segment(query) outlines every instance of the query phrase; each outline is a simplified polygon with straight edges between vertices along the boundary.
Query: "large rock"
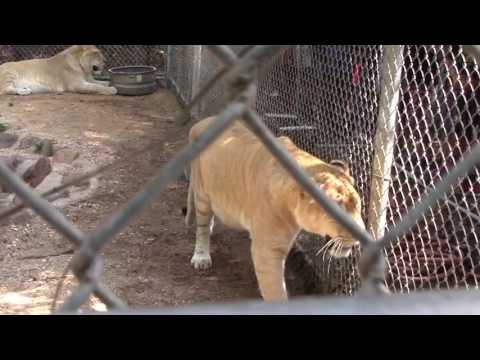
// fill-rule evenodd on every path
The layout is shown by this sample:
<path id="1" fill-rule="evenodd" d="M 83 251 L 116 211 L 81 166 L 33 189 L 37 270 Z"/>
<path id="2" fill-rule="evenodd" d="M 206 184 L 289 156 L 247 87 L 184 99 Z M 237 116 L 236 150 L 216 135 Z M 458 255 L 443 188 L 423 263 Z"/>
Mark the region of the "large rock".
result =
<path id="1" fill-rule="evenodd" d="M 39 145 L 42 141 L 42 139 L 38 137 L 32 136 L 26 136 L 19 141 L 18 149 L 29 149 L 34 147 L 35 146 Z"/>
<path id="2" fill-rule="evenodd" d="M 13 171 L 17 170 L 16 169 L 21 163 L 23 161 L 21 156 L 16 155 L 2 156 L 4 155 L 0 156 L 0 162 L 4 163 L 5 164 Z"/>
<path id="3" fill-rule="evenodd" d="M 32 187 L 38 186 L 48 174 L 52 171 L 52 167 L 49 159 L 45 157 L 40 157 L 33 161 L 27 160 L 24 162 L 30 162 L 30 166 L 21 174 L 22 179 L 26 182 Z"/>
<path id="4" fill-rule="evenodd" d="M 15 171 L 22 161 L 22 159 L 18 156 L 12 155 L 14 156 L 0 156 L 0 162 L 1 162 L 7 166 L 11 171 Z M 7 186 L 3 184 L 0 179 L 0 192 L 10 193 L 9 192 L 11 191 L 8 190 Z"/>
<path id="5" fill-rule="evenodd" d="M 52 167 L 49 159 L 45 157 L 33 155 L 29 156 L 14 155 L 12 156 L 0 156 L 0 161 L 4 162 L 7 166 L 32 187 L 34 188 L 39 185 L 52 170 Z M 0 186 L 0 191 L 10 193 L 11 191 L 4 185 Z"/>
<path id="6" fill-rule="evenodd" d="M 18 139 L 18 135 L 10 133 L 0 133 L 0 148 L 9 148 L 13 146 L 17 141 Z"/>
<path id="7" fill-rule="evenodd" d="M 35 189 L 36 192 L 40 194 L 44 193 L 48 191 L 61 185 L 63 176 L 62 175 L 55 172 L 51 172 L 48 176 L 46 176 L 43 180 Z M 22 203 L 22 201 L 16 194 L 13 201 L 14 204 L 18 204 Z M 69 196 L 68 195 L 68 191 L 63 192 L 59 194 L 63 194 L 61 197 Z"/>
<path id="8" fill-rule="evenodd" d="M 42 193 L 46 192 L 62 185 L 63 181 L 63 175 L 60 174 L 55 172 L 51 172 L 36 188 L 36 192 Z"/>

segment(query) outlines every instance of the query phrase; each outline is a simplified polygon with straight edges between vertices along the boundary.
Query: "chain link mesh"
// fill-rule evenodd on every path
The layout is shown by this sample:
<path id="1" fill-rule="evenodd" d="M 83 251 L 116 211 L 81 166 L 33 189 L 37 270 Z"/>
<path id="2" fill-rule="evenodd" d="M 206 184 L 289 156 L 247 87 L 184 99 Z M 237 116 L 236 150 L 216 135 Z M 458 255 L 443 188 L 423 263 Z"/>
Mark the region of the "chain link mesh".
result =
<path id="1" fill-rule="evenodd" d="M 184 104 L 189 103 L 198 92 L 202 88 L 215 76 L 222 66 L 222 63 L 210 52 L 206 49 L 198 49 L 198 46 L 192 45 L 170 45 L 168 55 L 168 72 L 167 77 L 171 87 Z M 224 103 L 226 99 L 226 93 L 227 87 L 225 82 L 221 80 L 216 82 L 203 101 L 193 109 L 193 114 L 196 118 L 200 116 L 205 117 L 215 114 Z M 229 47 L 237 54 L 247 45 L 234 45 Z M 195 46 L 199 51 L 195 56 Z"/>
<path id="2" fill-rule="evenodd" d="M 191 100 L 192 96 L 193 67 L 194 59 L 194 46 L 190 45 L 170 45 L 168 49 L 168 63 L 167 78 L 172 89 L 179 97 L 183 104 L 187 103 Z"/>
<path id="3" fill-rule="evenodd" d="M 363 217 L 366 218 L 369 196 L 371 157 L 376 124 L 376 115 L 378 110 L 379 68 L 382 52 L 381 46 L 316 46 L 298 46 L 285 52 L 261 69 L 258 94 L 256 102 L 257 110 L 263 117 L 265 122 L 277 136 L 287 135 L 301 148 L 326 161 L 338 159 L 348 163 L 363 201 Z M 359 284 L 359 280 L 356 268 L 359 253 L 358 248 L 350 259 L 332 259 L 316 252 L 325 244 L 325 239 L 305 233 L 301 235 L 298 245 L 316 271 L 316 281 L 322 282 L 321 293 L 352 294 Z"/>
<path id="4" fill-rule="evenodd" d="M 196 115 L 204 117 L 211 116 L 217 113 L 226 100 L 227 88 L 227 84 L 223 81 L 218 81 L 210 91 L 207 98 L 203 101 L 200 104 L 196 110 Z M 209 82 L 222 66 L 222 63 L 209 51 L 205 49 L 201 54 L 200 83 L 200 88 L 204 87 Z M 234 45 L 229 47 L 237 54 L 246 46 L 244 45 Z"/>
<path id="5" fill-rule="evenodd" d="M 382 74 L 383 46 L 375 45 L 294 46 L 261 67 L 257 80 L 258 88 L 256 110 L 276 136 L 287 135 L 301 148 L 327 161 L 340 158 L 348 163 L 363 200 L 363 218 L 368 221 L 371 179 Z M 473 144 L 478 143 L 479 111 L 478 68 L 473 60 L 467 59 L 458 46 L 417 46 L 404 46 L 402 61 L 394 154 L 387 212 L 387 230 L 400 220 L 405 212 L 442 177 Z M 453 191 L 439 208 L 426 214 L 412 232 L 385 250 L 388 261 L 387 283 L 392 290 L 406 292 L 421 288 L 477 287 L 480 266 L 478 236 L 480 214 L 478 204 L 480 181 L 477 169 Z M 357 270 L 359 249 L 348 259 L 334 259 L 316 254 L 326 240 L 303 232 L 297 246 L 315 270 L 316 291 L 327 294 L 353 294 L 360 284 Z M 199 118 L 215 114 L 215 104 L 224 102 L 225 84 L 218 82 L 197 110 Z M 218 72 L 220 63 L 210 52 L 203 50 L 201 58 L 201 87 Z M 385 87 L 392 86 L 393 79 L 385 77 Z M 192 55 L 181 60 L 190 63 L 194 60 Z M 191 100 L 191 87 L 184 92 Z"/>
<path id="6" fill-rule="evenodd" d="M 162 52 L 167 53 L 167 45 L 97 45 L 102 51 L 106 58 L 106 63 L 107 67 L 125 66 L 132 65 L 143 65 L 156 66 L 159 72 L 165 72 L 165 61 Z M 9 61 L 18 61 L 27 59 L 44 58 L 50 57 L 72 45 L 0 45 L 0 64 Z"/>
<path id="7" fill-rule="evenodd" d="M 387 219 L 387 229 L 404 216 L 408 208 L 413 204 L 454 166 L 458 163 L 464 153 L 471 150 L 475 144 L 479 144 L 480 110 L 479 68 L 475 61 L 464 54 L 459 46 L 442 45 L 438 46 L 405 46 L 403 72 L 397 116 L 397 125 L 395 151 Z M 387 281 L 395 291 L 409 291 L 419 289 L 470 287 L 477 288 L 480 278 L 480 248 L 479 244 L 480 216 L 479 206 L 480 190 L 480 172 L 476 169 L 448 194 L 437 209 L 428 211 L 411 232 L 385 250 L 389 260 Z"/>

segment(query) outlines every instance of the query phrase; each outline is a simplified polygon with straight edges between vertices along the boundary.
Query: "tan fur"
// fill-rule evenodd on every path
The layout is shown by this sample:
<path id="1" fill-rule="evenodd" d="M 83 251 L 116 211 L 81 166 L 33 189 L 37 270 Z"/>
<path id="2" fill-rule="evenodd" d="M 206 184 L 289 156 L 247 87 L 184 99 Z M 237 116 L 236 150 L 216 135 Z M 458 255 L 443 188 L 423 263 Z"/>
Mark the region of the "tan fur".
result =
<path id="1" fill-rule="evenodd" d="M 117 92 L 114 87 L 110 87 L 108 82 L 98 81 L 93 78 L 93 69 L 95 65 L 98 69 L 98 73 L 102 71 L 105 65 L 105 58 L 99 49 L 92 45 L 74 45 L 52 57 L 44 59 L 36 59 L 5 63 L 0 66 L 0 95 L 6 94 L 15 95 L 26 95 L 38 93 L 53 93 L 72 92 L 90 94 L 115 95 Z"/>
<path id="2" fill-rule="evenodd" d="M 248 231 L 252 240 L 251 249 L 255 271 L 262 296 L 267 301 L 287 299 L 287 293 L 284 281 L 284 267 L 287 255 L 301 229 L 324 236 L 329 235 L 334 239 L 330 254 L 336 257 L 344 257 L 350 254 L 352 246 L 358 243 L 348 232 L 330 217 L 310 196 L 306 194 L 263 145 L 241 122 L 239 120 L 191 164 L 190 184 L 188 197 L 186 223 L 190 224 L 195 210 L 196 224 L 196 241 L 192 264 L 195 268 L 208 268 L 211 264 L 209 244 L 214 215 L 227 226 L 237 229 Z M 328 164 L 296 147 L 288 137 L 279 137 L 279 141 L 298 163 L 327 194 L 352 216 L 360 226 L 365 227 L 361 218 L 361 200 L 348 169 L 343 163 L 336 162 Z M 216 118 L 212 117 L 201 121 L 192 127 L 188 140 L 193 141 Z"/>

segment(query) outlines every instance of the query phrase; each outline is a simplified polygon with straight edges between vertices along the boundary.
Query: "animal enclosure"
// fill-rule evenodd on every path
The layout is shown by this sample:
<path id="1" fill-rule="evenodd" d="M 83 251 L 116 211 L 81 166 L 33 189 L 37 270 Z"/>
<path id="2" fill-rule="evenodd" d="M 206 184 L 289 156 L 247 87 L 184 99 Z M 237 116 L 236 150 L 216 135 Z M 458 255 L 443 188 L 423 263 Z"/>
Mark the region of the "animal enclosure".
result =
<path id="1" fill-rule="evenodd" d="M 368 211 L 372 201 L 372 176 L 375 148 L 382 84 L 390 88 L 394 86 L 394 76 L 382 72 L 384 46 L 324 46 L 297 46 L 283 52 L 259 69 L 256 109 L 270 129 L 277 135 L 289 135 L 299 147 L 325 160 L 342 159 L 349 163 L 363 199 L 364 219 L 371 223 Z M 387 209 L 377 209 L 378 216 L 386 210 L 386 230 L 391 229 L 421 197 L 457 163 L 463 154 L 471 150 L 479 142 L 480 110 L 479 69 L 474 59 L 463 52 L 460 46 L 404 46 L 398 58 L 397 72 L 400 77 L 395 115 L 395 137 L 393 143 L 393 162 L 385 175 L 389 182 Z M 478 288 L 480 272 L 479 215 L 480 175 L 477 169 L 455 186 L 437 208 L 426 212 L 413 230 L 384 250 L 388 261 L 386 283 L 393 291 L 406 292 L 422 288 L 427 289 L 464 287 Z M 308 260 L 314 267 L 323 292 L 353 294 L 359 283 L 356 271 L 359 252 L 347 260 L 325 260 L 314 254 L 322 245 L 322 240 L 308 237 L 299 243 Z M 187 55 L 181 59 L 192 64 L 190 78 L 199 77 L 193 73 L 198 67 L 200 74 L 200 84 L 191 85 L 202 88 L 209 76 L 203 75 L 211 69 L 212 56 L 208 51 L 195 58 L 193 50 L 182 49 Z M 197 116 L 204 116 L 206 104 L 217 103 L 222 92 L 217 88 L 197 107 Z M 187 99 L 190 93 L 183 87 L 173 87 Z M 177 79 L 174 72 L 170 78 L 175 83 Z"/>
<path id="2" fill-rule="evenodd" d="M 341 159 L 349 163 L 363 201 L 363 217 L 373 238 L 381 239 L 398 228 L 398 223 L 409 220 L 412 207 L 420 203 L 471 152 L 479 147 L 480 113 L 479 69 L 477 62 L 459 46 L 312 45 L 287 47 L 266 58 L 255 70 L 256 95 L 253 107 L 268 128 L 276 135 L 288 135 L 301 148 L 325 160 Z M 396 294 L 423 289 L 477 288 L 480 277 L 480 246 L 479 241 L 480 219 L 480 171 L 474 167 L 467 176 L 457 179 L 441 199 L 435 202 L 435 207 L 426 209 L 416 220 L 413 227 L 385 247 L 383 252 L 386 260 L 385 284 Z M 165 77 L 168 89 L 174 93 L 183 106 L 187 106 L 222 68 L 221 57 L 206 46 L 192 45 L 122 46 L 102 44 L 109 66 L 140 64 L 157 66 Z M 354 295 L 362 284 L 358 271 L 359 261 L 363 252 L 359 247 L 349 259 L 338 260 L 316 254 L 325 243 L 324 239 L 303 233 L 288 265 L 295 274 L 294 280 L 309 282 L 309 293 Z M 216 81 L 208 93 L 190 109 L 191 116 L 196 119 L 219 113 L 230 102 L 231 83 L 222 79 Z M 80 280 L 79 291 L 67 301 L 64 310 L 78 309 L 81 290 L 89 295 L 91 291 L 110 307 L 120 306 L 120 299 L 77 269 Z M 0 49 L 1 63 L 8 56 L 15 60 L 52 55 L 65 46 L 4 46 Z M 157 194 L 178 176 L 179 164 L 172 153 L 174 163 L 136 195 Z M 89 239 L 100 248 L 129 217 L 119 212 L 114 222 Z M 253 56 L 251 46 L 230 46 L 234 56 Z M 85 260 L 85 251 L 82 260 L 91 267 L 98 258 Z M 63 228 L 68 238 L 73 234 Z M 140 208 L 129 208 L 130 214 Z"/>

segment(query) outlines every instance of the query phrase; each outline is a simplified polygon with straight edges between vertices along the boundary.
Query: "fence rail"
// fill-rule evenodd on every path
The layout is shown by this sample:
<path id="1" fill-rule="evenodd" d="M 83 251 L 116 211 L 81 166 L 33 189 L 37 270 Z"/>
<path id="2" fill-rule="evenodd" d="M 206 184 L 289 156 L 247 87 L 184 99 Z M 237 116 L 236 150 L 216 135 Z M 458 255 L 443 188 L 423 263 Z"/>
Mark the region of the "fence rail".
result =
<path id="1" fill-rule="evenodd" d="M 334 296 L 318 298 L 313 297 L 309 298 L 296 299 L 292 301 L 269 304 L 259 301 L 248 301 L 231 304 L 205 304 L 185 306 L 177 308 L 141 309 L 115 310 L 105 314 L 116 315 L 387 315 L 391 314 L 406 315 L 480 315 L 480 293 L 463 290 L 444 290 L 442 291 L 427 291 L 408 294 L 397 294 L 392 296 L 360 297 L 342 297 Z"/>
<path id="2" fill-rule="evenodd" d="M 298 183 L 338 222 L 348 229 L 363 245 L 351 258 L 335 265 L 332 275 L 319 263 L 319 276 L 339 277 L 340 281 L 334 292 L 353 295 L 360 286 L 359 295 L 378 295 L 335 300 L 335 311 L 330 300 L 300 300 L 285 304 L 270 305 L 258 303 L 220 307 L 198 307 L 165 311 L 171 313 L 194 312 L 257 313 L 378 313 L 384 311 L 431 313 L 438 311 L 478 313 L 479 293 L 438 292 L 391 296 L 385 301 L 386 286 L 395 292 L 407 292 L 419 288 L 433 289 L 466 287 L 479 289 L 480 269 L 479 218 L 480 174 L 477 167 L 480 161 L 479 129 L 480 125 L 479 88 L 478 49 L 473 46 L 474 56 L 469 58 L 459 46 L 320 46 L 266 45 L 229 47 L 224 45 L 192 46 L 169 46 L 166 70 L 168 83 L 184 102 L 193 118 L 219 113 L 216 121 L 195 141 L 187 146 L 162 168 L 152 181 L 121 209 L 89 236 L 80 231 L 47 201 L 34 192 L 4 165 L 0 163 L 0 178 L 28 205 L 53 227 L 78 247 L 71 261 L 71 268 L 80 283 L 59 311 L 75 311 L 93 294 L 102 300 L 111 311 L 127 308 L 99 279 L 102 267 L 99 252 L 122 228 L 174 180 L 180 176 L 184 168 L 240 116 L 244 121 Z M 319 189 L 278 143 L 274 135 L 285 132 L 302 148 L 327 160 L 340 158 L 350 163 L 364 201 L 363 215 L 369 225 L 367 231 L 358 227 L 351 218 Z M 323 239 L 306 237 L 307 249 L 317 248 Z M 307 254 L 313 262 L 321 260 Z"/>

